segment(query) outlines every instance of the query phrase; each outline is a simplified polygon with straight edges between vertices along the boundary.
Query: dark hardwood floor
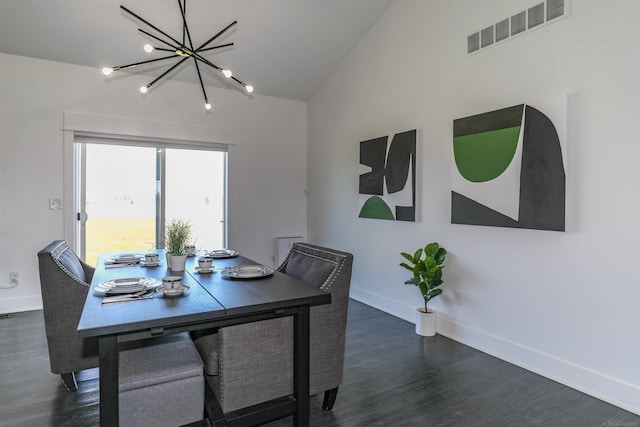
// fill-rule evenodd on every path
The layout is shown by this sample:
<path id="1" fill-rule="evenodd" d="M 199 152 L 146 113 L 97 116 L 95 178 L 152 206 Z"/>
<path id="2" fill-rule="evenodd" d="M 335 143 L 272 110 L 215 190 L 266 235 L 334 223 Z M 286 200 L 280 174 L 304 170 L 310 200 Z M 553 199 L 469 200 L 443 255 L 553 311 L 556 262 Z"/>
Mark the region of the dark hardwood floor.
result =
<path id="1" fill-rule="evenodd" d="M 524 426 L 528 425 L 569 426 L 640 426 L 640 417 L 611 405 L 441 336 L 426 338 L 415 334 L 414 325 L 352 300 L 349 309 L 344 379 L 333 412 L 324 412 L 321 408 L 322 396 L 313 397 L 311 405 L 311 426 Z M 78 375 L 78 392 L 68 393 L 59 376 L 50 373 L 42 311 L 13 314 L 0 320 L 0 426 L 89 426 L 98 424 L 98 392 L 97 369 L 85 371 Z M 268 423 L 269 427 L 292 426 L 292 419 L 288 418 Z"/>

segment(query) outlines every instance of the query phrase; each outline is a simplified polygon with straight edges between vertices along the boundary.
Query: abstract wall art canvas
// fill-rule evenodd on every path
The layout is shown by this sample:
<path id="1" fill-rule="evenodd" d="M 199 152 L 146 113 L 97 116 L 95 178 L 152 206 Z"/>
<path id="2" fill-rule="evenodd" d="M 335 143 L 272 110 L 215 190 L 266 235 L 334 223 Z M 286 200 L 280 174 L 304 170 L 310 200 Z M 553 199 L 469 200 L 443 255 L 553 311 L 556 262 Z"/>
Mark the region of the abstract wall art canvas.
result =
<path id="1" fill-rule="evenodd" d="M 360 142 L 360 163 L 361 173 L 359 177 L 359 217 L 366 218 L 406 221 L 416 221 L 416 151 L 417 129 Z"/>
<path id="2" fill-rule="evenodd" d="M 455 224 L 465 224 L 561 231 L 565 231 L 565 193 L 566 185 L 563 141 L 553 121 L 542 111 L 530 105 L 523 104 L 453 120 L 453 147 L 455 164 L 452 179 L 451 222 Z"/>

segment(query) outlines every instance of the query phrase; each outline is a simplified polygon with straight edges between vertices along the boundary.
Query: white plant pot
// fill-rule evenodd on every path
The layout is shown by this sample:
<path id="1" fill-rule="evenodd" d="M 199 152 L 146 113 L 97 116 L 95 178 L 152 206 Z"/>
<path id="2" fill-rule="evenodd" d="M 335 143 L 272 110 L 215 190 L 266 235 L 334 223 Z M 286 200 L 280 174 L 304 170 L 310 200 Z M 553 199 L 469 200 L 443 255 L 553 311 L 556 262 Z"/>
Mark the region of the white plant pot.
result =
<path id="1" fill-rule="evenodd" d="M 433 311 L 429 310 L 429 312 L 424 313 L 424 308 L 419 308 L 416 312 L 416 334 L 423 336 L 433 336 L 436 334 L 437 324 L 437 313 Z"/>
<path id="2" fill-rule="evenodd" d="M 167 252 L 167 264 L 168 268 L 172 271 L 180 272 L 185 270 L 186 261 L 187 257 L 186 255 L 173 255 Z"/>

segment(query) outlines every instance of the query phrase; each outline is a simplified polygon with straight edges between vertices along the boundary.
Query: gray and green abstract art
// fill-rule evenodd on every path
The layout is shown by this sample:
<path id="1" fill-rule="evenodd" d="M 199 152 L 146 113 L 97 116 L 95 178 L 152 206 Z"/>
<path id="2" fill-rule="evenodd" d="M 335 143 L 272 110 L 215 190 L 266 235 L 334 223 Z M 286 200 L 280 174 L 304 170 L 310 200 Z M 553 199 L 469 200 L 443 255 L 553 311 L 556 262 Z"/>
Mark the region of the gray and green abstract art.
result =
<path id="1" fill-rule="evenodd" d="M 392 135 L 392 137 L 386 136 L 360 142 L 360 166 L 367 171 L 359 175 L 359 188 L 360 206 L 359 217 L 391 220 L 416 221 L 416 193 L 415 189 L 416 175 L 416 147 L 417 129 Z"/>
<path id="2" fill-rule="evenodd" d="M 542 112 L 526 104 L 511 107 L 453 120 L 453 144 L 455 167 L 452 178 L 451 223 L 462 224 L 565 231 L 565 174 L 562 149 L 554 123 Z"/>

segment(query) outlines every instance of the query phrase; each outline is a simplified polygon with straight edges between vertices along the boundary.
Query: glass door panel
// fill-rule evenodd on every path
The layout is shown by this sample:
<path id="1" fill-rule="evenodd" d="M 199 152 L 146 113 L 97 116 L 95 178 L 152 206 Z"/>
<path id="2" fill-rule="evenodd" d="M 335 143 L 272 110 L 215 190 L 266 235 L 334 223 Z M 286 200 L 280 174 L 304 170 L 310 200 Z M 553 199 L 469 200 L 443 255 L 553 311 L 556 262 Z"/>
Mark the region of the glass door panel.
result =
<path id="1" fill-rule="evenodd" d="M 226 164 L 226 153 L 214 151 L 171 149 L 166 149 L 165 154 L 165 217 L 167 222 L 175 218 L 191 221 L 193 236 L 193 243 L 197 249 L 214 249 L 224 247 L 225 235 L 224 216 L 225 212 Z"/>
<path id="2" fill-rule="evenodd" d="M 155 247 L 156 232 L 156 149 L 144 147 L 92 144 L 86 144 L 85 177 L 85 202 L 82 208 L 86 213 L 85 236 L 85 261 L 94 266 L 101 251 L 112 251 L 146 250 Z"/>

